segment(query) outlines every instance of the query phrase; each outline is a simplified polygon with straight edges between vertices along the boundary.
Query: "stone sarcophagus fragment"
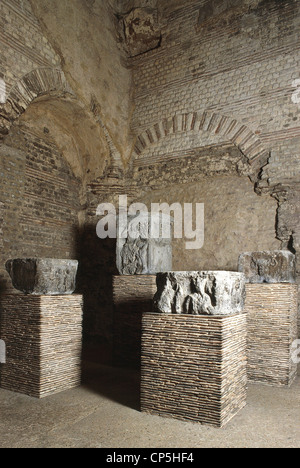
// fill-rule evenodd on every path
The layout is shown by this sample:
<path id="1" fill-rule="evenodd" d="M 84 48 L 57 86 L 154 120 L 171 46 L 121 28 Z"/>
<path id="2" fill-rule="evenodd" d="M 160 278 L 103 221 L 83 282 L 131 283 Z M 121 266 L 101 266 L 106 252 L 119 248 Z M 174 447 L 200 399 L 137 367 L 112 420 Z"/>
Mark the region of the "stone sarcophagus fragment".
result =
<path id="1" fill-rule="evenodd" d="M 74 292 L 76 285 L 76 278 L 78 266 L 78 260 L 49 259 L 43 258 L 30 258 L 28 259 L 15 259 L 6 261 L 6 268 L 11 278 L 14 288 L 26 294 L 39 295 L 69 295 Z"/>
<path id="2" fill-rule="evenodd" d="M 157 292 L 154 298 L 154 308 L 156 312 L 168 314 L 219 315 L 227 315 L 238 314 L 243 312 L 245 297 L 245 278 L 243 273 L 219 271 L 195 271 L 191 272 L 170 272 L 157 274 Z"/>
<path id="3" fill-rule="evenodd" d="M 147 213 L 142 213 L 135 216 L 128 216 L 126 224 L 122 227 L 118 218 L 118 230 L 116 260 L 118 272 L 122 275 L 132 275 L 155 274 L 158 272 L 172 270 L 172 244 L 171 231 L 172 217 L 163 214 L 155 215 Z"/>
<path id="4" fill-rule="evenodd" d="M 288 251 L 263 251 L 259 252 L 255 252 L 243 253 L 239 258 L 239 271 L 245 274 L 247 284 L 248 283 L 295 283 L 296 279 L 296 266 L 295 255 Z"/>

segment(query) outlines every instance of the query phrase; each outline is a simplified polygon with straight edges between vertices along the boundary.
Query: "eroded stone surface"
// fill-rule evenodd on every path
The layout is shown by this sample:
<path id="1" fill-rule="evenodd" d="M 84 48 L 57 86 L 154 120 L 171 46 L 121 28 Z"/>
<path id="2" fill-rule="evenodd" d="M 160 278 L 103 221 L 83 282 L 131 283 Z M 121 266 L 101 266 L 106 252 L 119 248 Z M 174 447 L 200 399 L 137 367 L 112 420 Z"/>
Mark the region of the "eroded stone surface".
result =
<path id="1" fill-rule="evenodd" d="M 146 213 L 135 216 L 128 216 L 128 221 L 122 232 L 122 236 L 117 238 L 117 250 L 116 254 L 117 267 L 120 274 L 125 275 L 154 274 L 158 272 L 165 271 L 172 269 L 172 238 L 152 238 L 151 233 L 151 223 L 161 223 L 162 218 L 153 218 L 150 214 Z M 171 218 L 164 215 L 164 218 L 170 226 Z M 121 224 L 119 219 L 118 226 Z"/>
<path id="2" fill-rule="evenodd" d="M 262 251 L 260 252 L 253 252 L 243 253 L 239 258 L 239 271 L 245 274 L 246 282 L 253 283 L 295 283 L 296 279 L 296 262 L 295 255 L 288 251 Z"/>
<path id="3" fill-rule="evenodd" d="M 158 23 L 158 10 L 151 8 L 133 8 L 128 15 L 125 16 L 122 22 L 122 26 L 124 31 L 125 40 L 130 56 L 133 57 L 151 50 L 159 46 L 161 39 L 161 32 Z"/>
<path id="4" fill-rule="evenodd" d="M 242 273 L 219 271 L 195 271 L 193 272 L 170 272 L 157 274 L 157 292 L 154 298 L 154 306 L 156 311 L 162 313 L 188 314 L 197 315 L 229 315 L 243 312 L 245 297 L 245 278 Z"/>
<path id="5" fill-rule="evenodd" d="M 30 258 L 32 259 L 15 259 L 6 261 L 6 268 L 11 277 L 14 288 L 26 294 L 39 295 L 65 295 L 74 293 L 76 285 L 76 277 L 78 265 L 78 261 L 74 260 L 46 259 Z"/>

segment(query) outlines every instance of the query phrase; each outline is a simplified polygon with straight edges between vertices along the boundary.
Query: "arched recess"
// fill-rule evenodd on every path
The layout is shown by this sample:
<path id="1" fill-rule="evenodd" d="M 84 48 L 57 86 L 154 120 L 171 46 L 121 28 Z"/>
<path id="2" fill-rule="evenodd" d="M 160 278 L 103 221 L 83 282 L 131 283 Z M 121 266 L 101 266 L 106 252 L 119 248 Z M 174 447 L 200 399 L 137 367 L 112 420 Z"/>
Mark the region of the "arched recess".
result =
<path id="1" fill-rule="evenodd" d="M 177 202 L 181 207 L 186 203 L 205 203 L 205 242 L 202 249 L 186 250 L 184 239 L 173 239 L 173 268 L 178 271 L 199 269 L 236 271 L 238 258 L 242 252 L 261 250 L 275 250 L 281 247 L 276 237 L 275 226 L 277 204 L 269 195 L 258 197 L 253 186 L 257 181 L 261 169 L 268 161 L 270 153 L 254 131 L 236 119 L 207 110 L 176 114 L 172 117 L 161 120 L 144 131 L 138 136 L 135 147 L 134 175 L 141 189 L 139 199 L 149 207 L 154 203 L 166 203 L 170 206 Z M 245 164 L 237 165 L 238 158 Z M 229 159 L 235 163 L 227 165 Z"/>
<path id="2" fill-rule="evenodd" d="M 165 138 L 172 134 L 180 134 L 199 133 L 199 145 L 201 142 L 201 132 L 208 132 L 212 137 L 212 143 L 214 143 L 214 137 L 218 137 L 218 142 L 234 144 L 246 158 L 252 169 L 253 175 L 257 175 L 260 170 L 268 161 L 269 155 L 269 151 L 263 144 L 256 134 L 248 127 L 235 119 L 221 114 L 207 110 L 205 111 L 196 111 L 187 113 L 177 114 L 172 117 L 163 119 L 142 132 L 137 138 L 134 153 L 135 164 L 137 165 L 142 162 L 143 156 L 151 145 L 158 144 Z M 147 158 L 150 164 L 152 162 Z"/>
<path id="3" fill-rule="evenodd" d="M 82 103 L 75 98 L 68 95 L 63 96 L 45 95 L 35 99 L 17 121 L 19 126 L 30 131 L 41 138 L 51 139 L 56 145 L 70 166 L 75 177 L 80 178 L 83 188 L 87 184 L 98 174 L 103 174 L 110 162 L 110 150 L 107 144 L 106 137 L 102 129 L 95 120 L 92 112 L 88 111 Z"/>
<path id="4" fill-rule="evenodd" d="M 75 95 L 67 82 L 63 71 L 59 69 L 47 67 L 43 67 L 31 71 L 20 79 L 11 89 L 8 94 L 5 104 L 1 105 L 0 109 L 2 121 L 1 123 L 0 132 L 4 125 L 3 119 L 6 119 L 6 129 L 20 116 L 37 97 L 53 93 L 57 95 L 62 95 L 66 94 Z"/>
<path id="5" fill-rule="evenodd" d="M 77 99 L 72 89 L 69 85 L 62 70 L 55 68 L 47 67 L 43 67 L 33 70 L 25 75 L 13 86 L 9 92 L 5 103 L 0 106 L 0 141 L 8 134 L 11 126 L 27 109 L 30 105 L 38 99 L 49 96 L 53 98 L 62 98 Z M 109 132 L 98 114 L 92 98 L 90 109 L 94 119 L 101 128 L 104 134 L 109 149 L 111 161 L 110 166 L 122 167 L 122 160 L 111 139 Z"/>

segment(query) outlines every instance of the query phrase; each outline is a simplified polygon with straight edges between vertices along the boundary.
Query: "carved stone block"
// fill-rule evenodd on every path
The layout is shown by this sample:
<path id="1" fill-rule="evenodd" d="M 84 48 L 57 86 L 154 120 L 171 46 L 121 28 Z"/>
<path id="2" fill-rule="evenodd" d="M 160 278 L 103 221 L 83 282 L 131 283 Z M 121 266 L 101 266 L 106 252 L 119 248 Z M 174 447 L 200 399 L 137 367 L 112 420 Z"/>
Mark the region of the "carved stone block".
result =
<path id="1" fill-rule="evenodd" d="M 124 236 L 118 236 L 117 241 L 116 261 L 118 270 L 121 275 L 133 275 L 154 274 L 172 269 L 172 238 L 152 238 L 151 231 L 157 224 L 160 225 L 164 219 L 166 226 L 171 224 L 171 217 L 165 215 L 155 216 L 146 213 L 135 216 L 128 216 L 126 225 L 123 232 Z M 118 231 L 119 229 L 119 220 L 118 222 Z"/>
<path id="2" fill-rule="evenodd" d="M 156 9 L 150 8 L 133 8 L 128 14 L 124 16 L 122 23 L 122 28 L 129 54 L 132 57 L 139 55 L 156 48 L 160 45 L 161 39 L 161 33 L 158 21 L 158 13 Z"/>
<path id="3" fill-rule="evenodd" d="M 200 272 L 195 271 L 193 272 L 175 272 L 159 273 L 157 276 L 157 292 L 154 298 L 154 307 L 157 312 L 169 314 L 171 313 L 180 314 L 205 315 L 229 315 L 242 313 L 245 299 L 245 279 L 243 274 L 235 272 L 216 271 Z"/>
<path id="4" fill-rule="evenodd" d="M 76 285 L 76 277 L 78 266 L 78 260 L 70 260 L 29 258 L 31 259 L 15 259 L 6 261 L 6 268 L 11 278 L 14 288 L 26 294 L 39 295 L 69 295 L 74 292 Z"/>
<path id="5" fill-rule="evenodd" d="M 296 264 L 295 255 L 288 251 L 263 251 L 259 252 L 242 253 L 239 258 L 239 271 L 245 274 L 247 284 L 248 283 L 295 283 L 296 279 Z"/>

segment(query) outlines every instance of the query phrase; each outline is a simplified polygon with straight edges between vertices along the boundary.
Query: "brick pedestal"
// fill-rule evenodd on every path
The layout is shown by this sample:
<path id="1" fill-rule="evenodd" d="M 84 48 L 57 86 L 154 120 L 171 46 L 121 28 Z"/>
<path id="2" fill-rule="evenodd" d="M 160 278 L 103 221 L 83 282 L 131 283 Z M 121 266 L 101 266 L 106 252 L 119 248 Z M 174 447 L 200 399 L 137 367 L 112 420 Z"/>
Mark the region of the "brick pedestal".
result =
<path id="1" fill-rule="evenodd" d="M 1 388 L 39 398 L 63 391 L 80 385 L 81 373 L 82 325 L 82 295 L 52 296 L 29 296 L 21 295 L 6 295 L 1 298 L 0 322 L 1 326 L 0 337 L 6 344 L 6 364 L 2 364 L 0 376 Z"/>
<path id="2" fill-rule="evenodd" d="M 214 316 L 171 315 L 147 313 L 143 315 L 142 330 L 142 366 L 141 389 L 141 408 L 143 412 L 222 427 L 246 405 L 246 388 L 247 384 L 246 367 L 246 315 L 242 314 L 222 317 Z"/>
<path id="3" fill-rule="evenodd" d="M 248 378 L 251 382 L 277 386 L 290 386 L 293 382 L 297 374 L 297 365 L 292 359 L 292 343 L 297 339 L 298 293 L 298 286 L 295 284 L 287 284 L 279 283 L 277 284 L 247 284 L 246 289 L 246 298 L 245 311 L 247 315 L 248 343 L 247 347 L 248 359 Z"/>

